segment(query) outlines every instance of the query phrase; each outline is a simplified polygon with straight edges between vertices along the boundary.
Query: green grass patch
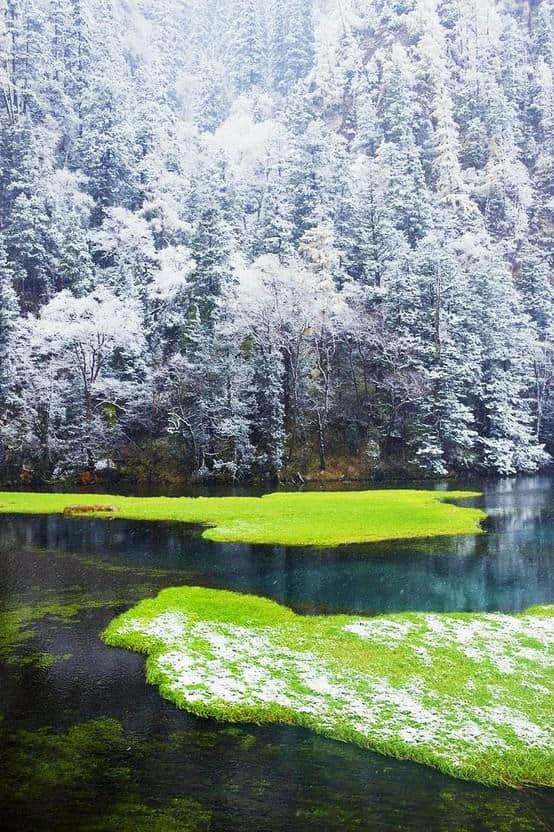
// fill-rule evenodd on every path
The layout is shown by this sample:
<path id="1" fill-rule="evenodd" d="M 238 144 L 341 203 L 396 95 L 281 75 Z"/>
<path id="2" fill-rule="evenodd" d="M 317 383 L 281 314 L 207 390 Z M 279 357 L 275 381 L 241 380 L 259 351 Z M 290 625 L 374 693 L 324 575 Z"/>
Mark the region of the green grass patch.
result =
<path id="1" fill-rule="evenodd" d="M 64 509 L 77 505 L 113 506 L 117 512 L 91 514 L 96 517 L 115 517 L 137 520 L 178 521 L 207 526 L 203 536 L 212 540 L 267 544 L 332 547 L 342 544 L 409 538 L 479 533 L 485 514 L 482 510 L 454 505 L 451 500 L 479 495 L 472 492 L 448 492 L 390 489 L 360 492 L 330 492 L 274 493 L 259 497 L 189 497 L 173 498 L 161 497 L 145 498 L 95 494 L 84 495 L 12 492 L 0 492 L 0 513 L 63 513 Z"/>
<path id="2" fill-rule="evenodd" d="M 154 599 L 144 601 L 112 622 L 102 636 L 108 644 L 147 653 L 147 681 L 158 686 L 163 697 L 196 714 L 221 720 L 286 723 L 306 727 L 333 738 L 354 743 L 393 756 L 430 765 L 452 775 L 489 784 L 554 786 L 554 607 L 534 608 L 518 615 L 479 613 L 457 614 L 406 613 L 372 618 L 356 616 L 301 616 L 267 599 L 230 592 L 193 587 L 166 588 Z"/>

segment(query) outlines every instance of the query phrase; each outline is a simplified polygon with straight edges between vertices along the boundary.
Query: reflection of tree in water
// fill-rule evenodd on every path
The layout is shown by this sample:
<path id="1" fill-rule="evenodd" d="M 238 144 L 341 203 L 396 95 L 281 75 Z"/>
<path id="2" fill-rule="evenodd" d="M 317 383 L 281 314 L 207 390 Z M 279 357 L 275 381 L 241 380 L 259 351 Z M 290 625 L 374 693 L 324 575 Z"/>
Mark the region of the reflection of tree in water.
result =
<path id="1" fill-rule="evenodd" d="M 485 534 L 340 547 L 334 550 L 323 550 L 213 543 L 180 524 L 66 519 L 56 516 L 3 518 L 2 527 L 13 545 L 24 542 L 79 556 L 81 566 L 92 557 L 92 566 L 100 559 L 113 570 L 108 587 L 123 586 L 126 568 L 143 570 L 141 579 L 148 583 L 157 569 L 156 581 L 163 578 L 159 570 L 172 570 L 178 577 L 166 584 L 190 583 L 262 594 L 301 611 L 342 612 L 388 612 L 414 609 L 433 611 L 518 611 L 537 603 L 549 603 L 553 597 L 554 573 L 548 567 L 554 539 L 554 520 L 549 507 L 552 502 L 552 481 L 544 477 L 530 478 L 484 485 L 483 505 L 491 512 Z M 99 582 L 89 570 L 85 585 Z M 76 583 L 81 581 L 77 562 L 74 572 Z"/>
<path id="2" fill-rule="evenodd" d="M 546 792 L 504 791 L 452 780 L 426 768 L 389 759 L 287 727 L 228 726 L 194 718 L 163 701 L 155 688 L 144 685 L 144 657 L 106 647 L 97 636 L 115 614 L 168 585 L 189 584 L 237 589 L 273 597 L 305 612 L 382 611 L 407 608 L 480 609 L 487 605 L 518 609 L 552 598 L 551 550 L 554 526 L 547 514 L 553 485 L 547 477 L 487 486 L 485 504 L 503 509 L 486 535 L 339 549 L 332 552 L 214 544 L 182 527 L 163 524 L 71 520 L 55 517 L 3 517 L 0 524 L 0 611 L 4 612 L 6 600 L 34 608 L 33 637 L 15 648 L 15 655 L 43 652 L 63 659 L 49 666 L 1 664 L 0 712 L 5 716 L 0 728 L 2 828 L 10 832 L 167 832 L 208 829 L 205 813 L 211 813 L 210 832 L 322 832 L 382 832 L 388 827 L 404 832 L 463 830 L 469 832 L 545 832 L 552 814 L 552 799 Z M 37 610 L 49 605 L 53 614 L 37 620 Z M 521 513 L 526 520 L 519 527 L 508 528 Z"/>

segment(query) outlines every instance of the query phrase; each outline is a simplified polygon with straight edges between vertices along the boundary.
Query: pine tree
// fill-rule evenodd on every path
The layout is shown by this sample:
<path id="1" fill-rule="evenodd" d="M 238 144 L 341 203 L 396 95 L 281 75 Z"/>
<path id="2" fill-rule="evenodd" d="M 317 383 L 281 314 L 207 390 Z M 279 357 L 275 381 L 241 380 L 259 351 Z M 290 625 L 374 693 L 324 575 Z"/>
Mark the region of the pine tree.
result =
<path id="1" fill-rule="evenodd" d="M 373 156 L 376 150 L 379 138 L 379 132 L 377 110 L 366 74 L 365 72 L 356 78 L 355 88 L 356 128 L 352 143 L 352 152 L 357 153 L 363 153 L 369 156 Z"/>
<path id="2" fill-rule="evenodd" d="M 285 65 L 286 53 L 287 15 L 284 0 L 272 0 L 270 4 L 270 11 L 268 25 L 269 57 L 269 61 L 271 70 L 271 79 L 274 89 L 279 89 L 284 82 L 286 71 Z"/>
<path id="3" fill-rule="evenodd" d="M 533 369 L 534 333 L 520 307 L 520 303 L 506 268 L 492 250 L 475 263 L 470 285 L 476 302 L 475 322 L 479 324 L 481 343 L 481 370 L 475 405 L 482 467 L 503 475 L 535 470 L 545 461 L 544 452 L 537 438 L 533 420 L 531 390 Z"/>
<path id="4" fill-rule="evenodd" d="M 238 0 L 238 7 L 235 22 L 235 34 L 234 61 L 237 84 L 240 91 L 247 90 L 263 81 L 266 74 L 266 59 L 267 47 L 265 41 L 265 35 L 260 7 L 256 0 Z"/>
<path id="5" fill-rule="evenodd" d="M 13 285 L 13 273 L 9 265 L 3 242 L 0 241 L 0 463 L 6 473 L 11 459 L 17 454 L 21 463 L 21 453 L 24 449 L 27 415 L 25 411 L 24 388 L 26 381 L 27 368 L 24 363 L 23 348 L 23 336 L 19 313 L 19 305 Z"/>
<path id="6" fill-rule="evenodd" d="M 344 267 L 350 276 L 367 287 L 381 288 L 386 285 L 388 271 L 392 261 L 400 255 L 404 240 L 402 235 L 395 229 L 393 220 L 385 194 L 379 186 L 380 177 L 376 162 L 368 162 L 358 159 L 351 168 L 346 215 L 349 219 L 343 224 L 341 246 Z"/>
<path id="7" fill-rule="evenodd" d="M 219 299 L 224 291 L 234 279 L 230 262 L 231 246 L 231 239 L 228 226 L 223 217 L 220 207 L 214 204 L 202 211 L 191 244 L 192 255 L 195 262 L 195 268 L 191 275 L 186 302 L 198 309 L 201 323 L 208 328 L 212 327 Z"/>
<path id="8" fill-rule="evenodd" d="M 76 91 L 79 96 L 79 134 L 73 145 L 70 160 L 71 167 L 82 171 L 88 178 L 88 189 L 95 202 L 95 209 L 92 216 L 94 224 L 100 224 L 106 207 L 121 206 L 133 209 L 140 207 L 141 195 L 138 177 L 138 152 L 135 127 L 131 109 L 132 93 L 130 87 L 129 70 L 122 59 L 121 51 L 114 28 L 113 10 L 108 0 L 100 0 L 100 24 L 95 34 L 97 39 L 94 56 L 82 71 L 87 77 L 86 84 L 80 83 Z M 86 61 L 86 56 L 77 56 L 77 61 Z M 79 17 L 78 22 L 84 30 L 84 25 Z"/>
<path id="9" fill-rule="evenodd" d="M 378 106 L 378 110 L 383 128 L 385 141 L 404 146 L 412 142 L 417 109 L 414 92 L 413 81 L 413 71 L 405 50 L 400 44 L 394 44 L 389 59 L 383 67 L 380 96 Z"/>
<path id="10" fill-rule="evenodd" d="M 224 121 L 229 112 L 230 99 L 225 76 L 225 67 L 219 63 L 213 62 L 206 67 L 205 75 L 201 79 L 199 94 L 198 111 L 197 119 L 200 129 L 212 132 Z"/>
<path id="11" fill-rule="evenodd" d="M 260 220 L 256 227 L 254 245 L 254 254 L 277 254 L 284 264 L 292 256 L 294 227 L 292 220 L 292 206 L 289 198 L 288 189 L 282 177 L 277 174 L 275 179 L 269 182 L 264 195 Z"/>
<path id="12" fill-rule="evenodd" d="M 547 254 L 528 242 L 524 242 L 519 248 L 514 270 L 517 288 L 521 297 L 524 310 L 535 323 L 540 333 L 544 334 L 550 331 L 554 318 L 554 297 Z"/>
<path id="13" fill-rule="evenodd" d="M 423 339 L 420 354 L 427 378 L 428 394 L 422 401 L 420 406 L 416 456 L 422 465 L 435 473 L 443 474 L 453 469 L 460 470 L 475 463 L 475 441 L 477 437 L 469 393 L 478 378 L 479 358 L 479 344 L 470 322 L 473 311 L 467 276 L 461 268 L 446 229 L 428 235 L 420 242 L 412 259 L 412 265 L 420 287 L 420 317 L 413 336 Z"/>
<path id="14" fill-rule="evenodd" d="M 483 122 L 478 116 L 470 120 L 462 135 L 462 144 L 460 152 L 460 161 L 464 167 L 472 167 L 476 169 L 483 169 L 486 165 L 488 160 L 489 142 L 486 128 Z"/>
<path id="15" fill-rule="evenodd" d="M 288 0 L 286 17 L 287 21 L 286 34 L 284 38 L 284 53 L 281 60 L 282 72 L 279 79 L 281 88 L 285 90 L 289 89 L 299 80 L 305 77 L 313 64 L 314 50 L 314 38 L 312 8 L 311 0 Z"/>
<path id="16" fill-rule="evenodd" d="M 553 51 L 553 41 L 554 29 L 551 4 L 546 0 L 538 3 L 538 7 L 533 17 L 532 24 L 532 49 L 534 57 L 541 58 L 552 66 L 554 58 Z"/>
<path id="17" fill-rule="evenodd" d="M 82 0 L 70 0 L 71 6 L 71 16 L 66 51 L 67 76 L 66 83 L 67 93 L 73 103 L 73 107 L 75 115 L 75 127 L 68 143 L 67 152 L 71 154 L 71 142 L 75 139 L 82 138 L 84 129 L 85 107 L 85 100 L 91 80 L 91 72 L 94 64 L 93 57 L 94 48 L 91 17 L 87 3 Z"/>
<path id="18" fill-rule="evenodd" d="M 252 440 L 257 452 L 255 464 L 257 472 L 263 477 L 276 480 L 283 466 L 284 460 L 286 434 L 284 424 L 283 379 L 284 371 L 282 355 L 271 345 L 260 343 L 254 351 L 251 360 L 254 366 L 252 384 L 254 390 L 255 410 L 252 416 Z"/>
<path id="19" fill-rule="evenodd" d="M 408 137 L 405 144 L 383 143 L 377 152 L 376 159 L 382 189 L 389 207 L 395 228 L 403 233 L 412 246 L 422 238 L 429 224 L 430 205 L 425 178 L 418 150 L 412 137 Z"/>
<path id="20" fill-rule="evenodd" d="M 14 388 L 17 381 L 16 356 L 16 342 L 18 330 L 19 305 L 13 285 L 13 273 L 9 266 L 5 249 L 2 244 L 0 248 L 0 412 L 2 412 L 2 423 L 6 423 L 6 415 L 10 406 L 13 402 Z"/>
<path id="21" fill-rule="evenodd" d="M 6 246 L 10 260 L 14 265 L 16 286 L 26 308 L 36 308 L 39 303 L 48 300 L 54 287 L 52 270 L 55 245 L 53 241 L 49 207 L 45 198 L 45 174 L 50 172 L 41 170 L 40 152 L 33 135 L 33 128 L 29 117 L 22 117 L 17 125 L 7 131 L 5 139 L 11 164 L 3 183 L 3 190 L 6 195 L 4 225 Z"/>

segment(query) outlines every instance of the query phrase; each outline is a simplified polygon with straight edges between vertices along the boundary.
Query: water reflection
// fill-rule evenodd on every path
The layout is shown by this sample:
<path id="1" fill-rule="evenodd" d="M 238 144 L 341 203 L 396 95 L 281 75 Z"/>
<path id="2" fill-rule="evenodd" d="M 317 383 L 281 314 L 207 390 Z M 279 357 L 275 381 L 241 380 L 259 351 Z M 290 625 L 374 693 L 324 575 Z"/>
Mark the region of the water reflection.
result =
<path id="1" fill-rule="evenodd" d="M 143 657 L 104 646 L 97 635 L 116 613 L 168 585 L 193 583 L 265 594 L 304 612 L 350 611 L 519 609 L 553 600 L 554 482 L 545 477 L 485 485 L 484 497 L 474 501 L 489 511 L 486 535 L 350 547 L 324 551 L 218 544 L 203 540 L 197 531 L 177 525 L 20 516 L 0 518 L 0 611 L 15 611 L 15 623 L 1 631 L 7 663 L 0 664 L 0 749 L 2 829 L 16 832 L 52 832 L 208 830 L 215 832 L 403 831 L 533 832 L 550 828 L 554 815 L 551 795 L 544 791 L 506 791 L 453 780 L 425 767 L 396 761 L 285 726 L 231 726 L 194 718 L 161 699 L 156 688 L 145 685 Z"/>
<path id="2" fill-rule="evenodd" d="M 0 534 L 3 545 L 28 546 L 98 558 L 114 565 L 175 570 L 182 573 L 182 583 L 198 582 L 205 585 L 251 592 L 271 597 L 300 611 L 355 611 L 371 613 L 411 610 L 458 611 L 518 611 L 534 604 L 549 603 L 554 597 L 554 571 L 551 566 L 554 547 L 554 486 L 551 478 L 540 477 L 503 481 L 497 485 L 485 485 L 484 497 L 468 501 L 487 510 L 486 534 L 341 547 L 333 550 L 322 550 L 216 543 L 202 539 L 199 532 L 178 524 L 64 518 L 60 516 L 3 517 Z"/>

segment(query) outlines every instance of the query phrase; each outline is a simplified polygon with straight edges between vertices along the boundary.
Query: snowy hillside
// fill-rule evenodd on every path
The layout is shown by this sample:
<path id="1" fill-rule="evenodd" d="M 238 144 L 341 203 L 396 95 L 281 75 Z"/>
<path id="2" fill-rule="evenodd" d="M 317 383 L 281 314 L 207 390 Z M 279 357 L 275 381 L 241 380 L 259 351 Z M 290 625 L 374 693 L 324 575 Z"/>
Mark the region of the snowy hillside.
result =
<path id="1" fill-rule="evenodd" d="M 439 474 L 467 469 L 502 474 L 537 470 L 554 450 L 554 85 L 554 4 L 549 0 L 234 0 L 3 0 L 0 37 L 0 478 L 65 476 L 101 467 L 108 459 L 140 476 L 160 476 L 166 467 L 191 477 L 252 478 L 323 468 L 360 475 L 396 467 Z"/>

